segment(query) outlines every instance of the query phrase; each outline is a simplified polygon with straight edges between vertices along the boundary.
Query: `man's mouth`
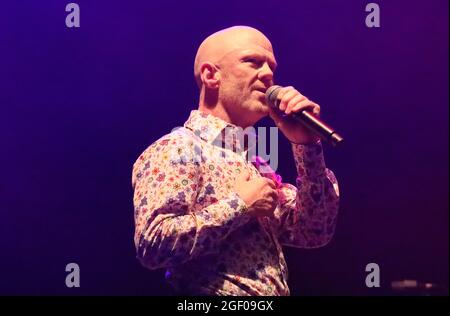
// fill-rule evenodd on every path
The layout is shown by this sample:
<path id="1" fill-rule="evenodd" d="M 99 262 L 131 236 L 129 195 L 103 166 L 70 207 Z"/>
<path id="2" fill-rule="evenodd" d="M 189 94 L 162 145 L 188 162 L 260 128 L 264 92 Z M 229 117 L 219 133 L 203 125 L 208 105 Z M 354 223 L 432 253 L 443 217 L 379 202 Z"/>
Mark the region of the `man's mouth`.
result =
<path id="1" fill-rule="evenodd" d="M 265 94 L 267 89 L 265 88 L 255 88 L 254 90 L 262 93 Z"/>

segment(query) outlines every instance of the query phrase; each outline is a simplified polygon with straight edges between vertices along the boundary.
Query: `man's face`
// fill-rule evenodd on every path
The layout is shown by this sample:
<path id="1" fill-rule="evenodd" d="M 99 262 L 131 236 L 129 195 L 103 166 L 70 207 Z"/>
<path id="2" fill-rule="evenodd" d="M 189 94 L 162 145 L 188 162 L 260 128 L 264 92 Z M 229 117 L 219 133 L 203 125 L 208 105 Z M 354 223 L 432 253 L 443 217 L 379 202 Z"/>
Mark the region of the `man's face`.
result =
<path id="1" fill-rule="evenodd" d="M 221 77 L 220 81 L 219 98 L 228 111 L 232 111 L 232 115 L 245 117 L 245 120 L 248 125 L 252 125 L 258 120 L 268 114 L 268 107 L 265 102 L 265 92 L 273 83 L 273 74 L 276 67 L 276 63 L 271 45 L 266 39 L 259 39 L 253 41 L 249 40 L 246 44 L 239 48 L 233 50 L 228 53 L 220 60 L 219 64 Z"/>

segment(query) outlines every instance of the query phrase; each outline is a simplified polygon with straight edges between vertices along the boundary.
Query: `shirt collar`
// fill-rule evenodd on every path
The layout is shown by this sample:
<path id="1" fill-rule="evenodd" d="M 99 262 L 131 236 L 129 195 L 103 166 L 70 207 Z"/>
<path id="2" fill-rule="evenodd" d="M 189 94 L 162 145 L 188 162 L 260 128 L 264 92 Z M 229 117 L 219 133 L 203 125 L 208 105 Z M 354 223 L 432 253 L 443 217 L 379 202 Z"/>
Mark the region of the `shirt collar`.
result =
<path id="1" fill-rule="evenodd" d="M 184 124 L 184 127 L 193 131 L 195 135 L 196 135 L 205 141 L 212 144 L 225 147 L 237 151 L 247 150 L 246 142 L 242 143 L 242 140 L 247 138 L 242 137 L 243 129 L 233 124 L 227 122 L 215 116 L 196 110 L 192 110 L 188 119 Z M 255 141 L 250 143 L 251 146 L 256 144 L 256 135 L 252 132 Z M 247 132 L 246 134 L 251 134 Z"/>

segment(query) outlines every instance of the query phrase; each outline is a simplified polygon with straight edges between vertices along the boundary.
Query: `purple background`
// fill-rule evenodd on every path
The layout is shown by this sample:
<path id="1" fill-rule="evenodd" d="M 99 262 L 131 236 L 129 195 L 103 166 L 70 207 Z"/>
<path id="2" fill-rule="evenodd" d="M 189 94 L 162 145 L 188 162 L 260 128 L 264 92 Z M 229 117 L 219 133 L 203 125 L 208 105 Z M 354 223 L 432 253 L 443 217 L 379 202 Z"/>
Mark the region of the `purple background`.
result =
<path id="1" fill-rule="evenodd" d="M 70 1 L 15 1 L 1 4 L 0 33 L 1 108 L 0 125 L 1 138 L 0 227 L 0 294 L 88 294 L 135 294 L 164 295 L 169 293 L 164 284 L 163 271 L 149 271 L 140 266 L 135 257 L 133 242 L 133 215 L 131 177 L 132 164 L 141 152 L 156 139 L 183 123 L 199 99 L 192 72 L 193 62 L 197 47 L 206 36 L 222 28 L 238 24 L 250 25 L 260 29 L 271 39 L 279 65 L 276 77 L 279 84 L 292 85 L 322 106 L 322 116 L 346 138 L 346 145 L 339 149 L 326 148 L 326 162 L 339 178 L 342 198 L 336 237 L 326 248 L 315 250 L 286 249 L 292 295 L 371 295 L 390 294 L 389 284 L 392 280 L 408 278 L 448 284 L 448 1 L 375 1 L 381 6 L 381 29 L 370 29 L 365 26 L 365 6 L 369 1 L 195 1 L 76 1 L 81 7 L 81 29 L 65 28 L 65 5 Z M 280 172 L 285 181 L 293 182 L 295 176 L 289 143 L 280 138 Z M 365 265 L 371 262 L 379 263 L 381 270 L 381 289 L 365 288 Z M 65 264 L 77 262 L 81 269 L 81 289 L 65 288 Z M 260 124 L 272 125 L 268 119 Z"/>

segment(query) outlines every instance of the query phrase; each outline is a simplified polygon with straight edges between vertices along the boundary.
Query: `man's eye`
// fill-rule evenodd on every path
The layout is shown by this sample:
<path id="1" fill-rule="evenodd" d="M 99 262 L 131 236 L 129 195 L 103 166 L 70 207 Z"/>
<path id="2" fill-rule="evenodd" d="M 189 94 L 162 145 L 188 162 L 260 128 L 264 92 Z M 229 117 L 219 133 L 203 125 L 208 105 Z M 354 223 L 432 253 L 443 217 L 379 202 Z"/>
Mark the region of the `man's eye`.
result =
<path id="1" fill-rule="evenodd" d="M 257 59 L 253 58 L 249 58 L 245 60 L 245 61 L 253 64 L 258 66 L 259 65 L 261 64 L 261 61 Z"/>

